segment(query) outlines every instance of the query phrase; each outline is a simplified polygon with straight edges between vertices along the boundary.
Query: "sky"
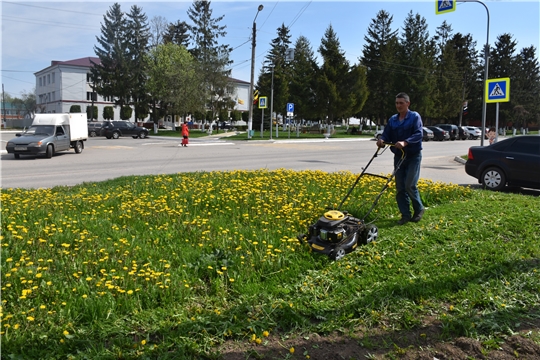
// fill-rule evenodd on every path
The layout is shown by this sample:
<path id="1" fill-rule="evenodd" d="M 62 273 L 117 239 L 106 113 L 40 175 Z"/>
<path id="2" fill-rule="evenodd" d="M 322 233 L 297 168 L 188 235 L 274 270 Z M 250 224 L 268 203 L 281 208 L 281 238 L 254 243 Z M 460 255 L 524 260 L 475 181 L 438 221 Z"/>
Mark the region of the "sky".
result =
<path id="1" fill-rule="evenodd" d="M 384 10 L 393 16 L 392 29 L 401 34 L 408 13 L 419 14 L 426 19 L 430 38 L 444 21 L 451 25 L 453 33 L 471 34 L 480 51 L 487 42 L 493 47 L 499 36 L 508 32 L 517 43 L 516 52 L 531 45 L 536 48 L 537 58 L 540 58 L 540 0 L 511 1 L 466 1 L 456 2 L 456 11 L 436 15 L 436 0 L 407 1 L 403 0 L 385 1 L 287 1 L 247 1 L 213 0 L 211 6 L 213 17 L 225 16 L 219 24 L 226 26 L 227 35 L 219 40 L 231 46 L 232 77 L 249 82 L 251 71 L 251 36 L 254 20 L 256 24 L 255 81 L 256 81 L 272 40 L 277 37 L 277 29 L 283 25 L 289 27 L 293 46 L 299 36 L 307 37 L 316 55 L 326 30 L 331 24 L 339 39 L 341 48 L 351 65 L 359 62 L 365 42 L 364 38 L 370 24 L 380 10 Z M 7 95 L 17 97 L 24 93 L 33 92 L 35 88 L 35 73 L 48 67 L 53 60 L 66 61 L 95 55 L 96 37 L 101 35 L 100 29 L 104 16 L 115 1 L 34 1 L 2 0 L 0 9 L 2 41 L 1 56 L 1 82 Z M 140 2 L 117 0 L 123 12 L 128 13 L 134 4 L 142 8 L 149 21 L 154 17 L 161 16 L 169 22 L 183 21 L 190 22 L 187 11 L 193 2 L 184 0 Z M 257 8 L 261 3 L 264 7 L 259 13 Z"/>

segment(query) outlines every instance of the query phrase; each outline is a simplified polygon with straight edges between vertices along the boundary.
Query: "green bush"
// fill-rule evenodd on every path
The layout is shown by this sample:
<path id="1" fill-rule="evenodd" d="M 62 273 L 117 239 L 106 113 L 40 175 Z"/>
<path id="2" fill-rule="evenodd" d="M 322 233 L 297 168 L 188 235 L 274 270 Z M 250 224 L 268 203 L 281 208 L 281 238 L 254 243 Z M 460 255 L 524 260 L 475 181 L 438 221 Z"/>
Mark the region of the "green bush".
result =
<path id="1" fill-rule="evenodd" d="M 103 110 L 103 118 L 107 120 L 113 120 L 114 118 L 114 110 L 112 106 L 105 106 Z"/>
<path id="2" fill-rule="evenodd" d="M 87 106 L 86 111 L 88 120 L 94 119 L 95 121 L 98 117 L 98 110 L 97 106 Z"/>
<path id="3" fill-rule="evenodd" d="M 133 109 L 129 106 L 123 106 L 121 109 L 120 114 L 120 118 L 123 120 L 128 120 L 131 118 L 133 111 Z"/>
<path id="4" fill-rule="evenodd" d="M 81 109 L 80 105 L 72 105 L 70 108 L 69 112 L 72 113 L 80 113 L 82 112 Z"/>

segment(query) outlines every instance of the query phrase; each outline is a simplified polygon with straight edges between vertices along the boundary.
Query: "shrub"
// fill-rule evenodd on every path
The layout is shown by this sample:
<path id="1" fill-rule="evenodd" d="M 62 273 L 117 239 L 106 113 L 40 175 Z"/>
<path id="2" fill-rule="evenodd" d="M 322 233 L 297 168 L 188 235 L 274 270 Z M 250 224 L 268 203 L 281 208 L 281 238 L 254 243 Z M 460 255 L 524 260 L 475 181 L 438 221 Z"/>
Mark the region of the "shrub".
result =
<path id="1" fill-rule="evenodd" d="M 130 106 L 123 106 L 121 109 L 120 114 L 120 118 L 123 120 L 128 120 L 131 118 L 133 110 Z"/>
<path id="2" fill-rule="evenodd" d="M 103 110 L 103 118 L 107 120 L 113 120 L 114 118 L 114 110 L 112 106 L 105 106 Z"/>
<path id="3" fill-rule="evenodd" d="M 87 115 L 87 119 L 91 120 L 92 119 L 97 119 L 98 117 L 98 108 L 95 106 L 87 106 L 86 111 Z"/>
<path id="4" fill-rule="evenodd" d="M 69 112 L 72 113 L 81 113 L 81 109 L 80 105 L 72 105 L 70 108 Z"/>

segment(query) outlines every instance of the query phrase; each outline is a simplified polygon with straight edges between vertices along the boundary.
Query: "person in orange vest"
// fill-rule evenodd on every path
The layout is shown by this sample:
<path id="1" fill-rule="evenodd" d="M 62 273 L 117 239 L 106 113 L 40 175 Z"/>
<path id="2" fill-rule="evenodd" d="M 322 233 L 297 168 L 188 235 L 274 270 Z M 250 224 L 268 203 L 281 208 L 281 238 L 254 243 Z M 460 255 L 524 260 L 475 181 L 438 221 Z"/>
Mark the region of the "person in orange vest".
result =
<path id="1" fill-rule="evenodd" d="M 189 130 L 189 129 L 186 121 L 184 121 L 184 122 L 181 126 L 181 130 L 183 138 L 182 141 L 181 145 L 187 147 L 188 144 Z"/>

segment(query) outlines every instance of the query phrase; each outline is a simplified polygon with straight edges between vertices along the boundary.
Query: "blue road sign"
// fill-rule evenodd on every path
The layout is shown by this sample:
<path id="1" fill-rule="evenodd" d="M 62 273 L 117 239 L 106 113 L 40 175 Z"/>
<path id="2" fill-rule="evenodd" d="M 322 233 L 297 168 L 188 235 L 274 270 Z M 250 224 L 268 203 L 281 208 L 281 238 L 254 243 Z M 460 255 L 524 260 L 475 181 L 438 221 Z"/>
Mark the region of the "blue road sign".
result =
<path id="1" fill-rule="evenodd" d="M 436 0 L 436 14 L 441 14 L 451 12 L 456 10 L 456 0 Z"/>
<path id="2" fill-rule="evenodd" d="M 287 103 L 287 112 L 294 112 L 294 103 Z"/>
<path id="3" fill-rule="evenodd" d="M 485 94 L 487 103 L 498 102 L 506 102 L 510 101 L 510 78 L 500 78 L 496 79 L 490 79 L 486 81 L 486 85 Z"/>

